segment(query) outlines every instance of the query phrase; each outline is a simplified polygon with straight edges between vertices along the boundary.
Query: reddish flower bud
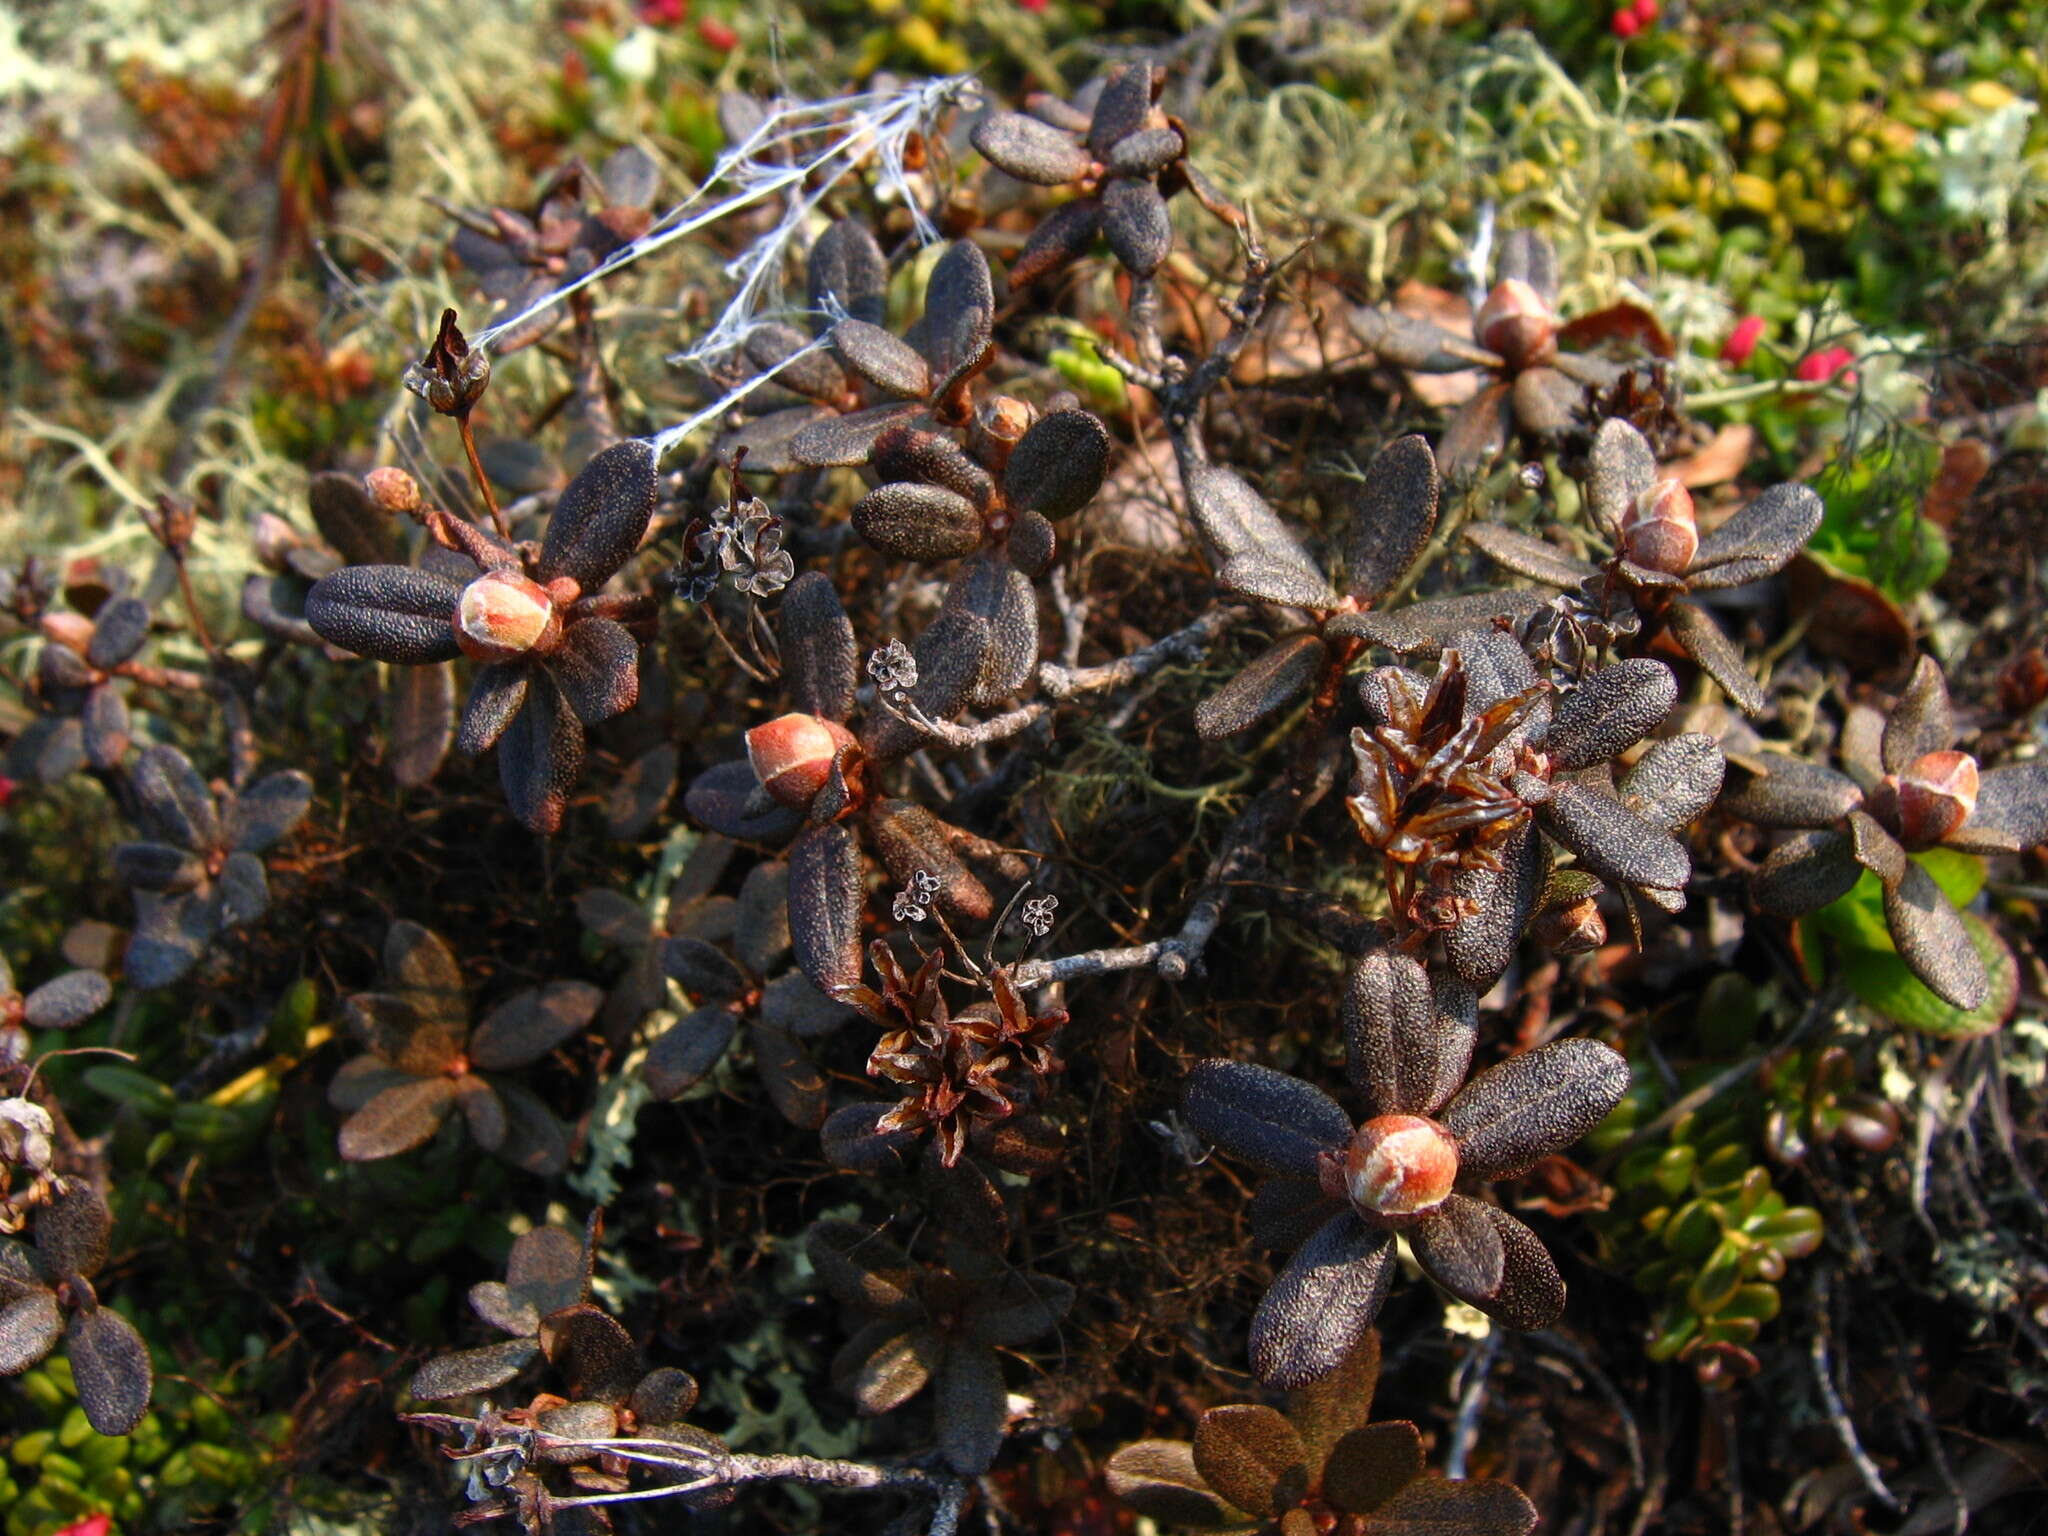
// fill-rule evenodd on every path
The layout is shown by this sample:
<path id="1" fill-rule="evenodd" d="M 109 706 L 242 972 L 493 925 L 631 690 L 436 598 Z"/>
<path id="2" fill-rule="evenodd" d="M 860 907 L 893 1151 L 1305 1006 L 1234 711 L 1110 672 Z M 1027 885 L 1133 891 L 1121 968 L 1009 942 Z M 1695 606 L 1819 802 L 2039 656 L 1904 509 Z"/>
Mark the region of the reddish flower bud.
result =
<path id="1" fill-rule="evenodd" d="M 1636 36 L 1641 29 L 1643 23 L 1632 8 L 1617 11 L 1611 16 L 1610 27 L 1616 37 L 1625 41 Z"/>
<path id="2" fill-rule="evenodd" d="M 1835 345 L 1810 353 L 1799 361 L 1794 370 L 1794 378 L 1801 383 L 1820 384 L 1838 379 L 1845 387 L 1855 385 L 1858 376 L 1853 368 L 1854 355 L 1846 346 Z"/>
<path id="3" fill-rule="evenodd" d="M 720 51 L 729 51 L 738 45 L 739 39 L 737 32 L 724 22 L 712 17 L 703 17 L 699 22 L 697 30 L 700 38 L 709 46 Z"/>
<path id="4" fill-rule="evenodd" d="M 1699 542 L 1693 497 L 1678 479 L 1667 477 L 1653 482 L 1624 516 L 1621 533 L 1623 550 L 1629 560 L 1644 568 L 1680 576 L 1691 566 Z"/>
<path id="5" fill-rule="evenodd" d="M 1640 23 L 1646 27 L 1654 24 L 1661 17 L 1661 6 L 1658 0 L 1635 0 L 1632 10 Z"/>
<path id="6" fill-rule="evenodd" d="M 369 471 L 364 477 L 364 488 L 370 499 L 380 510 L 395 515 L 408 515 L 418 510 L 422 503 L 422 496 L 417 483 L 409 473 L 396 466 L 382 466 Z"/>
<path id="7" fill-rule="evenodd" d="M 501 662 L 552 649 L 561 634 L 561 619 L 547 591 L 526 577 L 511 570 L 490 571 L 467 586 L 459 597 L 454 623 L 458 643 L 465 654 L 480 662 Z"/>
<path id="8" fill-rule="evenodd" d="M 969 451 L 994 475 L 1000 477 L 1013 449 L 1032 425 L 1034 412 L 1024 402 L 1008 396 L 996 396 L 986 400 L 977 412 L 970 429 Z"/>
<path id="9" fill-rule="evenodd" d="M 830 777 L 837 754 L 856 740 L 842 724 L 807 714 L 790 713 L 751 729 L 745 736 L 749 761 L 762 788 L 780 804 L 804 811 Z"/>
<path id="10" fill-rule="evenodd" d="M 1520 369 L 1545 362 L 1555 354 L 1556 314 L 1531 285 L 1519 279 L 1507 279 L 1497 284 L 1483 302 L 1474 320 L 1475 335 L 1481 346 L 1499 354 L 1512 368 Z"/>
<path id="11" fill-rule="evenodd" d="M 1954 749 L 1926 753 L 1895 778 L 1898 828 L 1902 839 L 1910 849 L 1937 844 L 1963 826 L 1975 808 L 1980 782 L 1979 767 L 1972 756 Z"/>
<path id="12" fill-rule="evenodd" d="M 1449 1132 L 1435 1121 L 1415 1115 L 1387 1115 L 1370 1120 L 1355 1131 L 1344 1153 L 1344 1184 L 1349 1197 L 1362 1212 L 1384 1216 L 1409 1216 L 1438 1206 L 1451 1193 L 1459 1168 L 1457 1145 Z"/>
<path id="13" fill-rule="evenodd" d="M 1724 343 L 1719 355 L 1722 362 L 1735 366 L 1743 365 L 1752 357 L 1766 330 L 1766 322 L 1761 316 L 1748 315 L 1737 324 Z"/>
<path id="14" fill-rule="evenodd" d="M 91 642 L 94 632 L 94 624 L 89 618 L 77 613 L 59 611 L 45 613 L 39 621 L 39 628 L 45 639 L 58 644 L 81 655 L 85 653 Z"/>
<path id="15" fill-rule="evenodd" d="M 1557 955 L 1566 956 L 1591 952 L 1607 941 L 1607 927 L 1594 898 L 1588 896 L 1548 909 L 1540 914 L 1534 925 L 1534 934 L 1538 941 Z"/>

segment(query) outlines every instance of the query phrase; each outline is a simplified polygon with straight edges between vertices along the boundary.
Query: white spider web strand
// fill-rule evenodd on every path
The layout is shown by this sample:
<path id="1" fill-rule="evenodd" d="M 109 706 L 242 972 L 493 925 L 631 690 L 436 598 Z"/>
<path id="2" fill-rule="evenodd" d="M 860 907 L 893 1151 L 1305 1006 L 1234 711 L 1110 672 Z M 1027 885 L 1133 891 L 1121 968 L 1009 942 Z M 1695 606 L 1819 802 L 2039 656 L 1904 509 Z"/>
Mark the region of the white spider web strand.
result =
<path id="1" fill-rule="evenodd" d="M 896 186 L 911 209 L 919 239 L 929 242 L 938 235 L 905 186 L 904 151 L 909 137 L 975 86 L 972 76 L 951 76 L 924 81 L 892 91 L 863 93 L 819 102 L 778 102 L 740 142 L 720 154 L 701 186 L 661 216 L 643 235 L 611 253 L 589 271 L 549 291 L 509 317 L 486 328 L 470 344 L 486 349 L 495 339 L 603 277 L 755 203 L 802 183 L 827 165 L 833 170 L 817 194 L 798 198 L 776 226 L 727 267 L 730 275 L 744 274 L 741 287 L 709 335 L 690 352 L 693 359 L 731 348 L 750 330 L 761 293 L 807 217 L 824 193 L 872 154 L 880 163 L 885 186 Z M 842 131 L 810 159 L 784 163 L 762 157 L 836 128 Z M 708 193 L 723 183 L 734 189 L 713 203 L 691 212 Z"/>
<path id="2" fill-rule="evenodd" d="M 829 343 L 823 337 L 814 339 L 773 366 L 736 385 L 716 401 L 702 408 L 687 418 L 646 439 L 653 445 L 657 461 L 690 434 L 738 405 L 757 388 L 790 363 L 825 349 Z"/>

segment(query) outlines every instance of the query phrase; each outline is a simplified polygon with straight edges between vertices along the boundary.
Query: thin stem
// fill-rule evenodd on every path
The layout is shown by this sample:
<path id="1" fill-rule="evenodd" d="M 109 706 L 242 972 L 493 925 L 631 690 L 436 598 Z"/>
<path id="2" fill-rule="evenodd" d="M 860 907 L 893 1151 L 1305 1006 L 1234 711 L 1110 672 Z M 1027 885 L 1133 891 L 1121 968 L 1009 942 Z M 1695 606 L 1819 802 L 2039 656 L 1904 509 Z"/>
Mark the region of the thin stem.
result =
<path id="1" fill-rule="evenodd" d="M 185 555 L 182 549 L 172 548 L 170 552 L 182 600 L 197 641 L 210 660 L 217 664 L 220 660 L 219 652 L 203 618 L 193 585 L 190 578 Z"/>
<path id="2" fill-rule="evenodd" d="M 465 410 L 456 419 L 461 439 L 473 477 L 496 530 L 502 539 L 510 541 L 509 527 L 498 505 L 480 460 L 474 439 L 469 412 Z"/>

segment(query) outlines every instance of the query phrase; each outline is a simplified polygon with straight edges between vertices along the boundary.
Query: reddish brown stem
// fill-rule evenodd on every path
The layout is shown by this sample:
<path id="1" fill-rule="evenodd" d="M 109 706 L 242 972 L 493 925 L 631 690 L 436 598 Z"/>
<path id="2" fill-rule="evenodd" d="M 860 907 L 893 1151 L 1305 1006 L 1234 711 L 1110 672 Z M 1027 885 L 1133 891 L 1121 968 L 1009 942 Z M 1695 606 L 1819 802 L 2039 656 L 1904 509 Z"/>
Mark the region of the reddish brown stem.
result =
<path id="1" fill-rule="evenodd" d="M 461 439 L 473 477 L 496 530 L 508 543 L 511 537 L 509 528 L 498 506 L 478 454 L 468 412 L 464 411 L 456 417 Z"/>

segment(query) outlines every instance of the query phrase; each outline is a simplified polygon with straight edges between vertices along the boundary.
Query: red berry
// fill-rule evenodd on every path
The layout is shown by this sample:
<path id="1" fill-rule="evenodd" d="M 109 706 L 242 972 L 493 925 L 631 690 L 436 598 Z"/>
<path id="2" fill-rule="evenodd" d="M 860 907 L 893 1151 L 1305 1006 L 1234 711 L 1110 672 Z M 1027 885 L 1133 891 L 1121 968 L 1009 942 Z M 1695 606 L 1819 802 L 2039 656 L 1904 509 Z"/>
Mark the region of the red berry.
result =
<path id="1" fill-rule="evenodd" d="M 1641 30 L 1642 22 L 1633 9 L 1624 9 L 1614 13 L 1611 19 L 1611 29 L 1616 37 L 1625 40 L 1632 38 Z"/>
<path id="2" fill-rule="evenodd" d="M 1737 366 L 1747 362 L 1754 353 L 1766 329 L 1766 322 L 1761 316 L 1750 315 L 1743 318 L 1732 331 L 1720 351 L 1720 361 Z"/>
<path id="3" fill-rule="evenodd" d="M 1854 386 L 1857 376 L 1853 368 L 1854 355 L 1846 346 L 1836 345 L 1821 349 L 1806 356 L 1796 365 L 1794 377 L 1798 382 L 1813 384 L 1824 383 L 1837 378 L 1846 386 Z"/>
<path id="4" fill-rule="evenodd" d="M 722 51 L 729 51 L 738 45 L 738 34 L 729 26 L 716 18 L 705 17 L 699 20 L 697 31 L 700 39 L 713 48 Z"/>
<path id="5" fill-rule="evenodd" d="M 1645 27 L 1653 25 L 1661 16 L 1661 6 L 1658 0 L 1634 0 L 1633 12 L 1639 22 Z"/>

